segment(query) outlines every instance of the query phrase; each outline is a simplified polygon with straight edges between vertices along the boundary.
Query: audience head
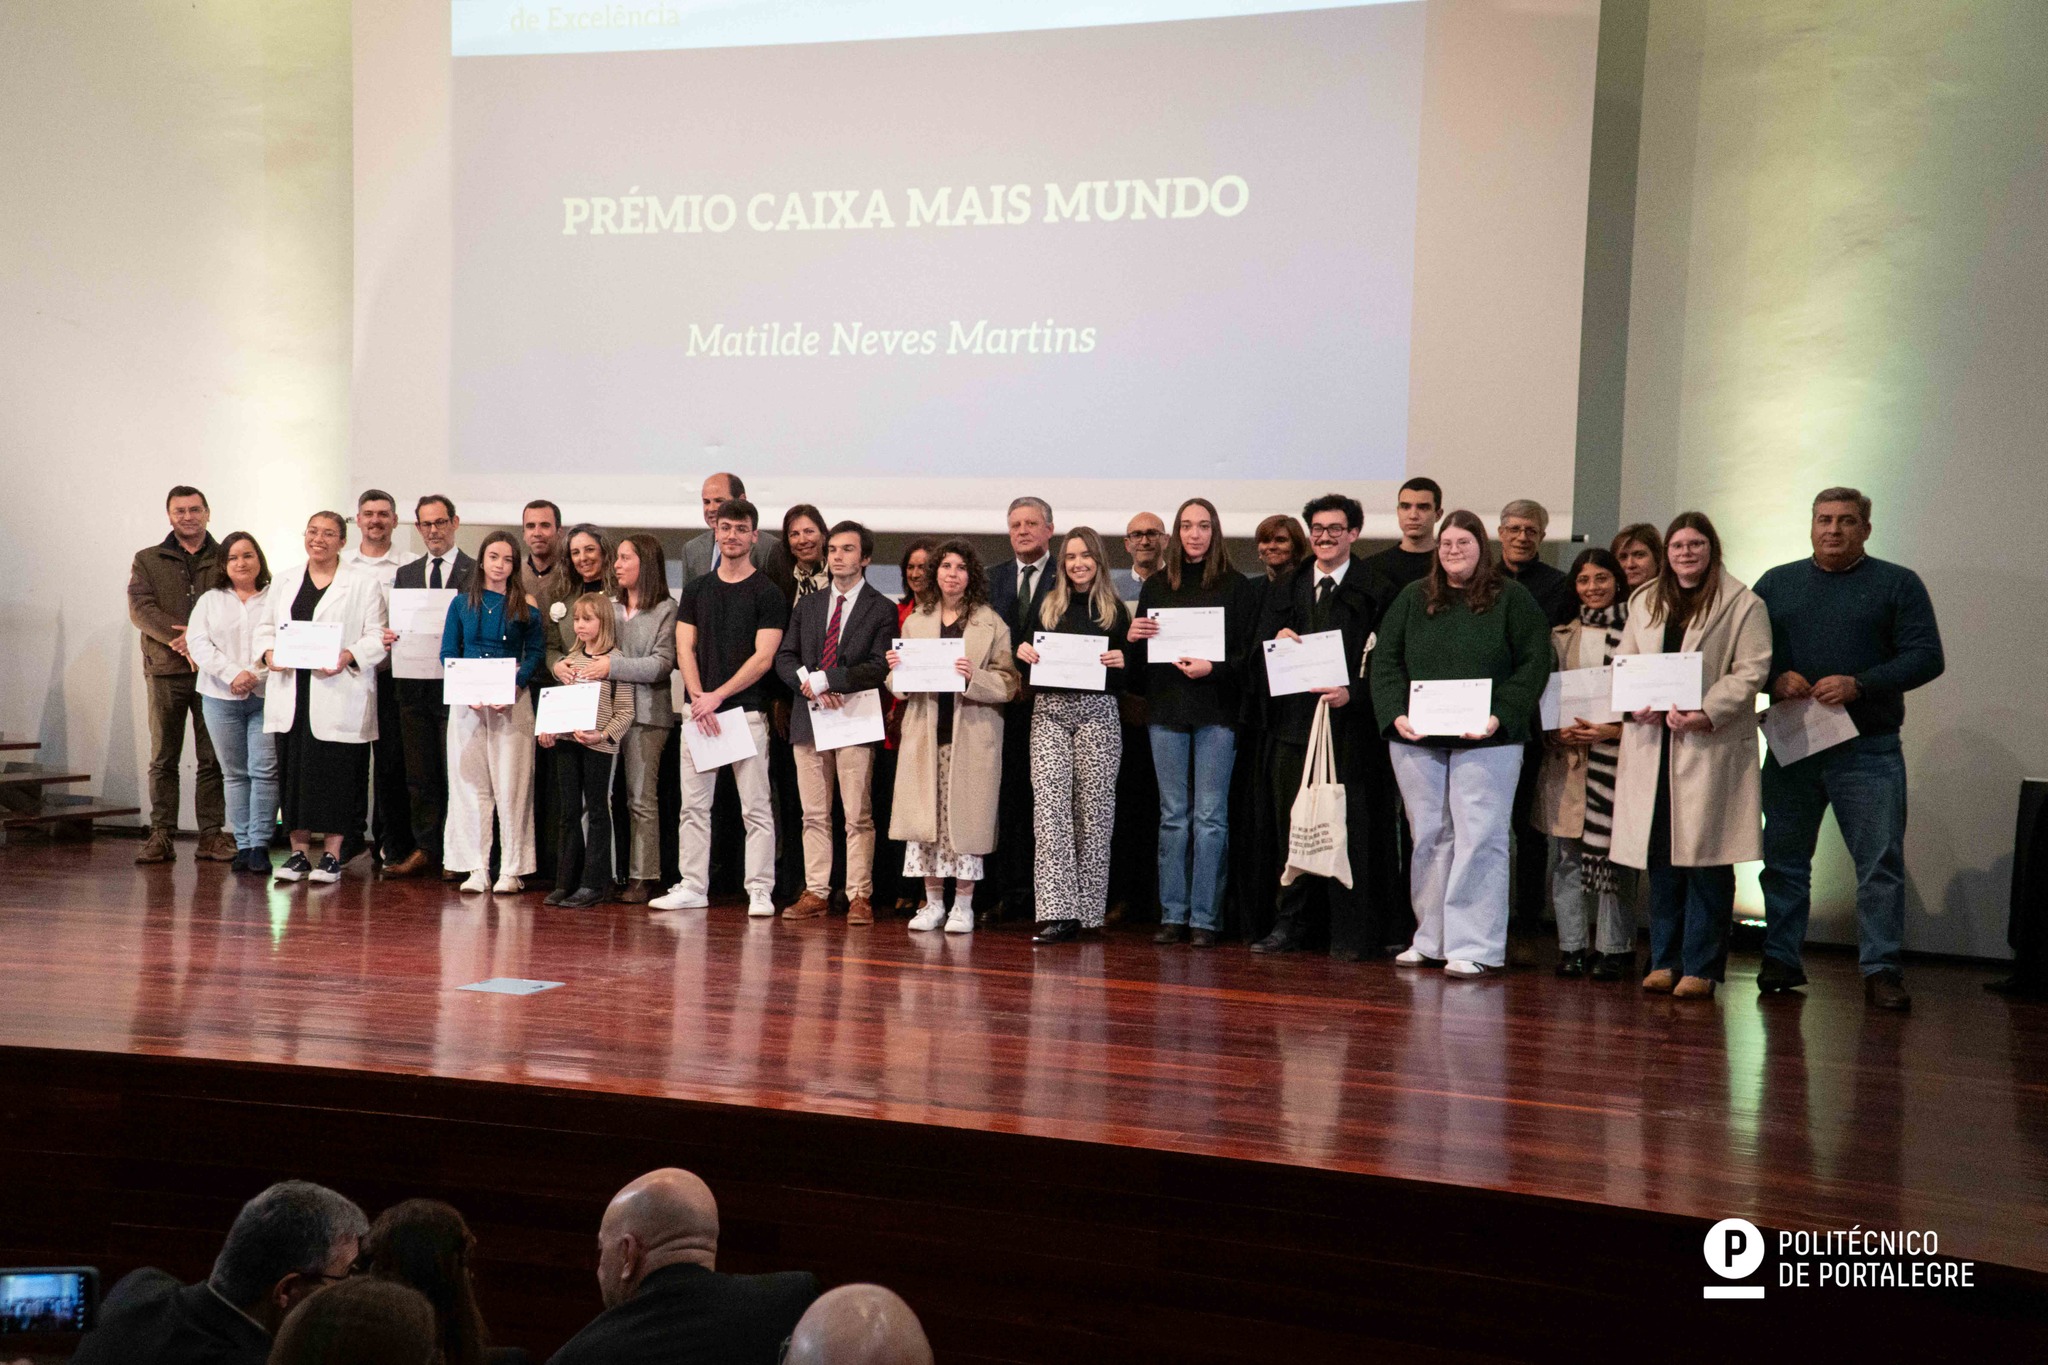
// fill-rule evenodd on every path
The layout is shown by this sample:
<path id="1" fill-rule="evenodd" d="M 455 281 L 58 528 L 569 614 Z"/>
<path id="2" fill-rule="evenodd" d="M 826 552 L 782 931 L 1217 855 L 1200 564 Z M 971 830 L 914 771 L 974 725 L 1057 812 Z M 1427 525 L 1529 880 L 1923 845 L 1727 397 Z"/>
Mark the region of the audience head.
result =
<path id="1" fill-rule="evenodd" d="M 1013 499 L 1007 510 L 1007 528 L 1011 546 L 1018 560 L 1034 561 L 1047 550 L 1054 531 L 1054 518 L 1050 504 L 1041 498 L 1026 496 Z"/>
<path id="2" fill-rule="evenodd" d="M 676 1168 L 664 1168 L 647 1173 L 622 1188 L 607 1206 L 599 1231 L 599 1277 L 602 1297 L 608 1309 L 630 1300 L 648 1275 L 669 1265 L 688 1264 L 715 1270 L 719 1230 L 718 1208 L 709 1187 L 693 1173 Z"/>
<path id="3" fill-rule="evenodd" d="M 566 534 L 565 544 L 569 565 L 580 583 L 602 583 L 607 594 L 616 589 L 611 577 L 612 547 L 606 534 L 595 525 L 584 523 L 570 528 Z"/>
<path id="4" fill-rule="evenodd" d="M 517 541 L 509 531 L 497 530 L 487 535 L 479 547 L 476 558 L 477 568 L 469 577 L 464 595 L 472 605 L 481 608 L 485 590 L 503 593 L 506 599 L 505 611 L 508 620 L 524 620 L 529 610 Z"/>
<path id="5" fill-rule="evenodd" d="M 964 538 L 950 538 L 939 543 L 932 555 L 932 589 L 922 604 L 923 610 L 936 610 L 943 601 L 954 601 L 963 615 L 989 600 L 985 570 L 972 543 Z"/>
<path id="6" fill-rule="evenodd" d="M 1631 592 L 1657 577 L 1662 570 L 1663 554 L 1662 536 L 1654 525 L 1643 521 L 1625 527 L 1614 537 L 1610 548 L 1623 570 L 1627 589 Z"/>
<path id="7" fill-rule="evenodd" d="M 727 500 L 718 507 L 713 524 L 713 535 L 723 560 L 736 564 L 749 559 L 758 540 L 759 513 L 754 504 L 742 497 L 735 497 Z"/>
<path id="8" fill-rule="evenodd" d="M 1437 549 L 1424 583 L 1425 612 L 1432 617 L 1461 599 L 1474 614 L 1489 610 L 1502 591 L 1502 575 L 1490 551 L 1483 522 L 1472 512 L 1461 509 L 1446 514 L 1437 530 Z"/>
<path id="9" fill-rule="evenodd" d="M 1837 571 L 1847 568 L 1861 558 L 1871 529 L 1872 500 L 1855 488 L 1836 486 L 1824 490 L 1814 498 L 1811 528 L 1811 541 L 1815 559 L 1824 570 Z"/>
<path id="10" fill-rule="evenodd" d="M 795 1327 L 784 1359 L 787 1365 L 932 1365 L 934 1356 L 917 1316 L 900 1296 L 879 1285 L 854 1284 L 830 1290 L 814 1301 Z"/>
<path id="11" fill-rule="evenodd" d="M 1300 520 L 1288 514 L 1273 514 L 1261 521 L 1255 532 L 1257 554 L 1269 580 L 1276 579 L 1310 557 L 1310 550 L 1307 534 Z"/>
<path id="12" fill-rule="evenodd" d="M 1142 577 L 1156 571 L 1162 565 L 1165 551 L 1166 532 L 1164 523 L 1156 514 L 1141 511 L 1129 520 L 1125 534 L 1125 547 L 1133 568 Z"/>
<path id="13" fill-rule="evenodd" d="M 1306 523 L 1311 552 L 1324 571 L 1332 571 L 1348 558 L 1362 528 L 1363 507 L 1355 498 L 1332 492 L 1313 500 L 1304 506 L 1302 516 Z"/>
<path id="14" fill-rule="evenodd" d="M 813 566 L 821 564 L 825 553 L 826 525 L 822 513 L 813 505 L 800 503 L 789 508 L 785 513 L 782 524 L 782 537 L 794 564 L 801 566 Z"/>
<path id="15" fill-rule="evenodd" d="M 1056 626 L 1066 613 L 1073 599 L 1078 597 L 1088 601 L 1090 618 L 1105 631 L 1113 626 L 1121 610 L 1121 604 L 1113 583 L 1104 546 L 1098 533 L 1090 527 L 1080 526 L 1063 533 L 1058 539 L 1058 574 L 1040 609 L 1041 624 L 1048 628 Z"/>
<path id="16" fill-rule="evenodd" d="M 1569 575 L 1582 608 L 1599 611 L 1627 598 L 1625 578 L 1620 564 L 1610 551 L 1596 546 L 1583 550 L 1572 563 Z"/>
<path id="17" fill-rule="evenodd" d="M 1542 504 L 1529 499 L 1518 499 L 1507 504 L 1502 510 L 1498 526 L 1501 543 L 1501 556 L 1507 565 L 1517 570 L 1537 559 L 1548 526 L 1549 514 Z"/>
<path id="18" fill-rule="evenodd" d="M 333 1284 L 311 1295 L 285 1318 L 268 1358 L 268 1365 L 441 1365 L 433 1310 L 427 1299 L 415 1289 L 385 1279 L 364 1277 Z"/>
<path id="19" fill-rule="evenodd" d="M 324 567 L 334 565 L 346 541 L 346 522 L 339 512 L 324 510 L 313 514 L 307 524 L 304 537 L 304 547 L 309 563 Z"/>
<path id="20" fill-rule="evenodd" d="M 166 499 L 167 517 L 173 532 L 180 541 L 195 547 L 203 542 L 210 519 L 210 507 L 204 494 L 196 488 L 188 485 L 177 485 L 170 489 Z"/>
<path id="21" fill-rule="evenodd" d="M 415 528 L 421 539 L 429 556 L 445 556 L 453 551 L 460 523 L 454 503 L 446 495 L 431 494 L 418 499 L 415 508 Z"/>
<path id="22" fill-rule="evenodd" d="M 373 488 L 364 491 L 358 498 L 356 519 L 359 544 L 387 545 L 397 525 L 395 497 L 384 490 Z"/>
<path id="23" fill-rule="evenodd" d="M 715 529 L 720 507 L 727 501 L 745 498 L 746 492 L 743 481 L 735 474 L 722 472 L 712 474 L 705 479 L 700 490 L 703 514 L 706 525 Z"/>
<path id="24" fill-rule="evenodd" d="M 642 532 L 629 535 L 621 541 L 614 552 L 612 578 L 616 600 L 636 611 L 643 610 L 667 596 L 669 592 L 665 555 L 659 540 L 651 534 Z"/>
<path id="25" fill-rule="evenodd" d="M 1397 518 L 1403 543 L 1418 546 L 1430 543 L 1433 539 L 1433 528 L 1442 511 L 1443 492 L 1435 480 L 1425 477 L 1413 477 L 1404 482 L 1397 493 Z"/>
<path id="26" fill-rule="evenodd" d="M 1169 584 L 1178 591 L 1190 565 L 1201 565 L 1200 582 L 1203 588 L 1215 587 L 1235 571 L 1223 539 L 1220 518 L 1213 504 L 1204 498 L 1189 498 L 1177 509 L 1165 557 L 1165 571 Z"/>
<path id="27" fill-rule="evenodd" d="M 386 1210 L 371 1224 L 356 1262 L 357 1272 L 405 1285 L 422 1294 L 431 1306 L 444 1365 L 481 1365 L 486 1342 L 483 1320 L 475 1298 L 471 1269 L 475 1239 L 459 1211 L 443 1202 L 413 1198 Z"/>
<path id="28" fill-rule="evenodd" d="M 918 605 L 932 592 L 931 561 L 938 542 L 932 537 L 918 537 L 910 542 L 904 552 L 899 565 L 904 588 L 901 604 Z"/>
<path id="29" fill-rule="evenodd" d="M 257 590 L 267 587 L 272 580 L 262 548 L 249 532 L 235 530 L 220 543 L 219 554 L 222 571 L 229 587 L 246 590 Z"/>
<path id="30" fill-rule="evenodd" d="M 561 513 L 559 507 L 544 498 L 527 503 L 522 513 L 522 532 L 526 548 L 536 565 L 549 569 L 555 568 L 557 543 L 561 526 Z"/>
<path id="31" fill-rule="evenodd" d="M 826 541 L 826 565 L 828 573 L 836 580 L 849 580 L 862 575 L 872 559 L 874 544 L 872 533 L 864 524 L 850 520 L 844 520 L 831 526 Z"/>
<path id="32" fill-rule="evenodd" d="M 1700 511 L 1681 512 L 1667 527 L 1664 538 L 1665 561 L 1649 603 L 1652 622 L 1678 621 L 1688 626 L 1704 618 L 1717 599 L 1722 556 L 1720 539 L 1710 519 Z"/>
<path id="33" fill-rule="evenodd" d="M 309 1182 L 287 1181 L 273 1185 L 245 1203 L 233 1222 L 207 1280 L 215 1292 L 273 1334 L 286 1313 L 322 1285 L 343 1279 L 355 1258 L 368 1221 L 355 1204 L 333 1190 Z"/>

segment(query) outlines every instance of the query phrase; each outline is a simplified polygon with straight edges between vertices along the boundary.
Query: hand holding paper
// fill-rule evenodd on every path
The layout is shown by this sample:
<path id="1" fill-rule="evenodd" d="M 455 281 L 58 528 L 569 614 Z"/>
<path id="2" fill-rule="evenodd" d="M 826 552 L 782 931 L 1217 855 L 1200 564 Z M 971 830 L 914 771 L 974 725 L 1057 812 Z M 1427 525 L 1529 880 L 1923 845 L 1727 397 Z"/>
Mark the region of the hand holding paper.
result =
<path id="1" fill-rule="evenodd" d="M 1410 728 L 1418 736 L 1468 737 L 1490 733 L 1493 722 L 1490 712 L 1492 680 L 1488 678 L 1419 680 L 1411 681 L 1407 717 Z"/>

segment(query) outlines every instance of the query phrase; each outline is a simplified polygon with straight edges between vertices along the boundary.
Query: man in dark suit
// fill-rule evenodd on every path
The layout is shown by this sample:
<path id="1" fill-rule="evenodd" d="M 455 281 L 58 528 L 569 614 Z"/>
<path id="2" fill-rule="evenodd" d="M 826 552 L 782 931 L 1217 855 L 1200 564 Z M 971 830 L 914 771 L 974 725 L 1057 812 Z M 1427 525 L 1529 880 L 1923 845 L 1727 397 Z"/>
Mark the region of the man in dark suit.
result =
<path id="1" fill-rule="evenodd" d="M 446 735 L 447 709 L 441 702 L 441 683 L 436 679 L 395 679 L 415 852 L 384 870 L 387 877 L 430 875 L 441 870 L 447 799 Z M 424 555 L 397 569 L 394 589 L 466 589 L 475 561 L 454 545 L 460 523 L 452 501 L 444 495 L 427 495 L 416 502 L 415 525 L 426 548 Z M 386 630 L 387 647 L 397 639 L 395 633 Z"/>
<path id="2" fill-rule="evenodd" d="M 872 786 L 878 744 L 861 744 L 820 751 L 815 742 L 810 704 L 837 711 L 846 695 L 878 688 L 888 674 L 886 655 L 899 624 L 895 604 L 865 582 L 865 573 L 873 553 L 873 534 L 861 523 L 843 520 L 828 531 L 825 558 L 831 586 L 798 599 L 778 650 L 775 671 L 794 696 L 789 728 L 801 804 L 805 892 L 782 912 L 785 921 L 823 916 L 829 905 L 833 847 L 831 820 L 835 782 L 844 812 L 848 925 L 871 925 L 875 839 Z"/>
<path id="3" fill-rule="evenodd" d="M 998 843 L 989 877 L 999 889 L 1003 917 L 1014 920 L 1035 918 L 1035 850 L 1034 803 L 1031 783 L 1030 742 L 1032 700 L 1026 692 L 1006 705 L 1002 771 L 998 813 Z M 1057 555 L 1050 548 L 1055 538 L 1053 511 L 1044 499 L 1026 496 L 1012 500 L 1007 513 L 1008 534 L 1015 558 L 991 565 L 988 572 L 990 606 L 1010 627 L 1013 647 L 1030 639 L 1039 624 L 1038 611 L 1058 571 Z"/>
<path id="4" fill-rule="evenodd" d="M 747 1276 L 719 1274 L 715 1269 L 719 1232 L 718 1208 L 709 1188 L 692 1173 L 668 1167 L 648 1173 L 625 1186 L 608 1205 L 599 1230 L 599 1283 L 606 1309 L 554 1355 L 550 1365 L 667 1365 L 682 1361 L 717 1361 L 727 1365 L 776 1365 L 781 1346 L 819 1292 L 818 1280 L 807 1271 Z"/>
<path id="5" fill-rule="evenodd" d="M 290 1180 L 272 1186 L 244 1205 L 231 1227 L 207 1281 L 185 1287 L 165 1271 L 144 1267 L 121 1279 L 101 1303 L 97 1325 L 81 1339 L 73 1365 L 265 1365 L 279 1324 L 296 1304 L 322 1286 L 346 1278 L 369 1225 L 360 1208 L 330 1188 Z"/>
<path id="6" fill-rule="evenodd" d="M 1360 676 L 1363 656 L 1378 614 L 1365 564 L 1350 553 L 1362 527 L 1362 507 L 1354 498 L 1332 492 L 1307 504 L 1303 511 L 1314 555 L 1272 591 L 1259 632 L 1261 642 L 1339 630 L 1349 685 L 1272 698 L 1269 707 L 1275 751 L 1270 790 L 1285 865 L 1292 808 L 1302 780 L 1308 737 L 1319 699 L 1328 700 L 1338 780 L 1348 789 L 1346 816 L 1351 885 L 1331 878 L 1300 876 L 1279 889 L 1274 930 L 1252 947 L 1261 954 L 1298 951 L 1310 941 L 1311 902 L 1319 889 L 1328 905 L 1330 954 L 1346 961 L 1383 954 L 1391 937 L 1406 927 L 1386 925 L 1386 908 L 1367 894 L 1369 803 L 1361 798 L 1369 773 L 1367 747 L 1382 741 Z"/>

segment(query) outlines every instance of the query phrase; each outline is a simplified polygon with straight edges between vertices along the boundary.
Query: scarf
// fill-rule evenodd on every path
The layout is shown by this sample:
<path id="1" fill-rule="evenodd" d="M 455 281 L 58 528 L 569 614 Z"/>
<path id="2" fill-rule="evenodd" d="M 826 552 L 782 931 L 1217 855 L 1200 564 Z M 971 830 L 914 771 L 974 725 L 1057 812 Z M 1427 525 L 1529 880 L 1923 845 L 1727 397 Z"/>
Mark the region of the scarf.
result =
<path id="1" fill-rule="evenodd" d="M 829 583 L 829 576 L 822 561 L 816 567 L 797 565 L 793 573 L 796 598 L 800 600 L 811 593 L 822 589 Z"/>
<path id="2" fill-rule="evenodd" d="M 1607 855 L 1611 845 L 1619 741 L 1602 741 L 1588 750 L 1581 860 L 1582 885 L 1597 894 L 1617 892 L 1617 873 Z M 1605 608 L 1580 607 L 1579 620 L 1584 630 L 1602 632 L 1601 665 L 1608 665 L 1619 642 L 1627 615 L 1626 600 L 1618 597 L 1616 601 Z"/>

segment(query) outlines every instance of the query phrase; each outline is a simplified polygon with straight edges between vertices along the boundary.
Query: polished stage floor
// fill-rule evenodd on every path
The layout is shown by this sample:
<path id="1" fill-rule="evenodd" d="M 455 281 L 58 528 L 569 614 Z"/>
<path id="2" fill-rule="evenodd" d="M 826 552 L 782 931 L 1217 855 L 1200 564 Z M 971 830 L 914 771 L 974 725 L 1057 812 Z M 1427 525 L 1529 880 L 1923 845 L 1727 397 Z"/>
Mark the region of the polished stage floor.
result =
<path id="1" fill-rule="evenodd" d="M 331 1067 L 605 1091 L 1064 1138 L 1414 1179 L 1789 1228 L 1934 1228 L 1945 1254 L 2048 1272 L 2048 1007 L 2010 1003 L 1979 989 L 1992 970 L 1930 963 L 1908 971 L 1917 1006 L 1908 1017 L 1866 1011 L 1851 958 L 1818 956 L 1807 992 L 1760 1001 L 1751 960 L 1739 960 L 1718 1003 L 1686 1003 L 1528 970 L 1473 984 L 1374 964 L 1154 947 L 1138 929 L 1063 948 L 1034 950 L 1022 928 L 911 936 L 899 920 L 850 931 L 842 921 L 749 921 L 737 907 L 657 914 L 619 906 L 576 912 L 541 907 L 538 896 L 465 898 L 440 882 L 374 883 L 352 874 L 336 887 L 285 889 L 194 862 L 186 841 L 176 865 L 136 868 L 130 841 L 0 848 L 0 1044 Z M 561 981 L 562 987 L 522 998 L 457 989 L 493 976 Z"/>

